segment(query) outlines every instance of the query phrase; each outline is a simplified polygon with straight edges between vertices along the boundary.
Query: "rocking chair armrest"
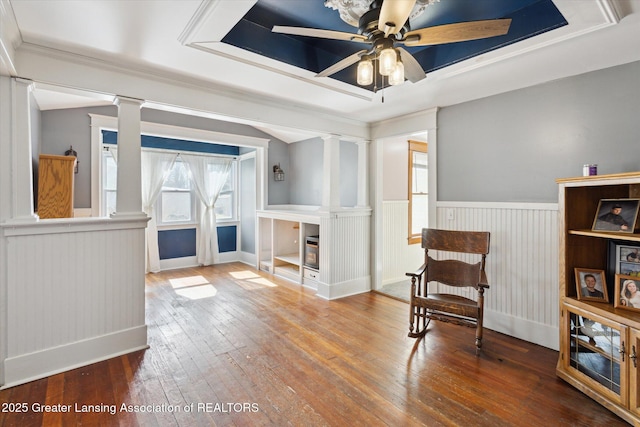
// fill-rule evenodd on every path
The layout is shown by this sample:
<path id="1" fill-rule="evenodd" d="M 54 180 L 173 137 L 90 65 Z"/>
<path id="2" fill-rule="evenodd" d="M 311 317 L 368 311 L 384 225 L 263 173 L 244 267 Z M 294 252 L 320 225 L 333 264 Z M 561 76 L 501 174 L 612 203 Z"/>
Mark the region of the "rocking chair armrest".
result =
<path id="1" fill-rule="evenodd" d="M 427 267 L 427 265 L 425 262 L 419 269 L 414 272 L 409 272 L 405 273 L 406 276 L 413 277 L 418 277 L 422 275 L 425 271 Z"/>
<path id="2" fill-rule="evenodd" d="M 481 271 L 481 275 L 480 280 L 477 286 L 487 289 L 491 286 L 489 286 L 487 277 L 485 271 Z"/>

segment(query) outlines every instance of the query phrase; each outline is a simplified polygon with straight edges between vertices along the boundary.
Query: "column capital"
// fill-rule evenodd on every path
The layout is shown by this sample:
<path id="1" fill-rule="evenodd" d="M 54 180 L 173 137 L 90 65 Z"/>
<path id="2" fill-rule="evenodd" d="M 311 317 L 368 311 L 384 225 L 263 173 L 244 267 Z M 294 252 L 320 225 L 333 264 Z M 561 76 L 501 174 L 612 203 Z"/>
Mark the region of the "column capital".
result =
<path id="1" fill-rule="evenodd" d="M 124 96 L 118 95 L 116 95 L 113 102 L 114 105 L 119 106 L 124 103 L 129 104 L 136 104 L 140 106 L 140 109 L 146 100 Z"/>
<path id="2" fill-rule="evenodd" d="M 325 135 L 321 137 L 325 142 L 327 141 L 331 141 L 335 140 L 339 141 L 340 139 L 340 135 L 334 134 L 328 134 L 330 135 Z"/>
<path id="3" fill-rule="evenodd" d="M 358 146 L 365 146 L 370 144 L 371 142 L 371 140 L 367 140 L 361 139 L 362 140 L 357 140 L 353 142 Z"/>

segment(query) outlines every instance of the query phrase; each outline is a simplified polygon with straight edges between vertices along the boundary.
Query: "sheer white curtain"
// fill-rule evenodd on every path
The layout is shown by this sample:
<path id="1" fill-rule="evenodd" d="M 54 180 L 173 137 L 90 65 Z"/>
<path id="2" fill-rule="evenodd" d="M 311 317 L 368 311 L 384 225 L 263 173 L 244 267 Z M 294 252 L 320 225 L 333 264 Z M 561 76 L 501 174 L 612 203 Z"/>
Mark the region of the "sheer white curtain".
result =
<path id="1" fill-rule="evenodd" d="M 160 271 L 160 264 L 158 244 L 157 225 L 154 206 L 166 177 L 170 171 L 176 159 L 178 154 L 174 153 L 150 151 L 144 151 L 141 152 L 142 197 L 143 211 L 151 218 L 147 224 L 146 233 L 146 272 L 156 272 Z"/>
<path id="2" fill-rule="evenodd" d="M 215 211 L 214 206 L 223 187 L 229 175 L 232 159 L 198 155 L 189 155 L 181 154 L 182 160 L 188 164 L 196 188 L 196 192 L 205 209 L 202 214 L 200 221 L 200 231 L 197 249 L 197 262 L 202 265 L 210 265 L 219 262 L 219 254 Z"/>
<path id="3" fill-rule="evenodd" d="M 108 147 L 108 150 L 111 155 L 113 159 L 117 166 L 118 161 L 117 154 L 117 147 Z"/>

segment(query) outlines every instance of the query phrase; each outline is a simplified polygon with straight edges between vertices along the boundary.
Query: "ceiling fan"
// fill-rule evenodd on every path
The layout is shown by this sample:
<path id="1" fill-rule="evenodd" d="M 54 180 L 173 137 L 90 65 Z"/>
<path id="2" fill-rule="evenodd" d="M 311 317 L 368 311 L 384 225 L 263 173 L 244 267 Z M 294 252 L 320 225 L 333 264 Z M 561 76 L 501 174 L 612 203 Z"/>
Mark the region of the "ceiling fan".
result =
<path id="1" fill-rule="evenodd" d="M 360 17 L 357 33 L 301 27 L 274 26 L 272 31 L 278 33 L 348 41 L 370 45 L 368 49 L 361 50 L 347 57 L 317 74 L 316 77 L 327 77 L 358 62 L 357 81 L 359 85 L 366 86 L 373 84 L 374 66 L 382 76 L 388 76 L 388 84 L 393 85 L 403 84 L 405 78 L 414 83 L 427 77 L 419 62 L 405 49 L 396 45 L 413 46 L 425 46 L 473 40 L 503 35 L 507 33 L 511 23 L 511 19 L 484 20 L 449 24 L 410 30 L 409 17 L 417 0 L 373 0 L 367 11 Z"/>

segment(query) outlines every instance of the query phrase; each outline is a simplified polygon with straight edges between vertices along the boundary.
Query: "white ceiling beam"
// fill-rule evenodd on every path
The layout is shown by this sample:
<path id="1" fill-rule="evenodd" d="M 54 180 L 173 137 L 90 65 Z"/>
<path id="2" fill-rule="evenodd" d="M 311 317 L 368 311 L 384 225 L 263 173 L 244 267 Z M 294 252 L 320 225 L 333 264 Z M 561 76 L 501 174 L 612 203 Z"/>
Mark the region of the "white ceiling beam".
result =
<path id="1" fill-rule="evenodd" d="M 338 134 L 350 139 L 369 139 L 369 127 L 367 123 L 298 103 L 272 98 L 238 89 L 225 87 L 201 80 L 154 69 L 126 67 L 122 68 L 107 60 L 101 60 L 24 43 L 16 53 L 17 64 L 21 76 L 42 83 L 107 94 L 117 94 L 144 100 L 159 107 L 176 108 L 224 120 L 252 125 L 273 125 L 316 132 L 320 134 Z"/>

